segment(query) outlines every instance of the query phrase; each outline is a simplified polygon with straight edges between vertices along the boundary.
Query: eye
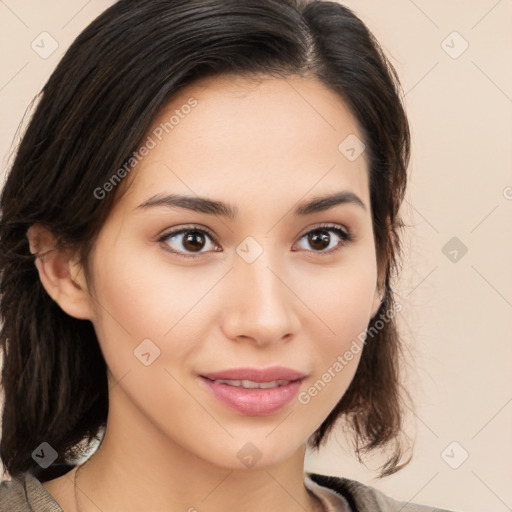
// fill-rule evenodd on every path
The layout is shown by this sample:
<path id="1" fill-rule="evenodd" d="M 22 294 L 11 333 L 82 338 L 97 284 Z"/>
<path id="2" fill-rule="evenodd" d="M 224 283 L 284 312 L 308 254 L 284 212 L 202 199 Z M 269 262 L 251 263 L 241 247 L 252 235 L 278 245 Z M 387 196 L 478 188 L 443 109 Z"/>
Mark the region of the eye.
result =
<path id="1" fill-rule="evenodd" d="M 217 252 L 222 251 L 219 246 L 215 237 L 209 230 L 195 226 L 183 227 L 165 234 L 158 239 L 158 242 L 165 243 L 165 250 L 183 257 L 190 258 L 198 257 L 202 254 L 213 251 Z M 345 245 L 353 240 L 353 236 L 347 231 L 336 225 L 324 225 L 311 230 L 303 235 L 300 240 L 306 239 L 306 242 L 314 249 L 312 250 L 305 248 L 308 252 L 313 252 L 321 255 L 328 254 L 332 254 L 342 249 Z M 336 236 L 333 240 L 332 234 L 333 232 Z"/>
<path id="2" fill-rule="evenodd" d="M 313 247 L 313 252 L 323 255 L 326 254 L 332 254 L 340 250 L 348 243 L 353 242 L 353 236 L 347 231 L 336 225 L 323 225 L 311 230 L 302 236 L 300 240 L 306 239 L 306 243 Z M 336 237 L 333 238 L 331 233 L 335 233 Z"/>
<path id="3" fill-rule="evenodd" d="M 215 237 L 212 233 L 205 229 L 194 226 L 195 227 L 184 227 L 166 234 L 159 238 L 157 242 L 164 242 L 168 247 L 166 250 L 184 257 L 194 258 L 203 253 L 211 251 L 213 246 L 213 251 L 219 251 Z M 202 251 L 206 246 L 206 250 Z"/>

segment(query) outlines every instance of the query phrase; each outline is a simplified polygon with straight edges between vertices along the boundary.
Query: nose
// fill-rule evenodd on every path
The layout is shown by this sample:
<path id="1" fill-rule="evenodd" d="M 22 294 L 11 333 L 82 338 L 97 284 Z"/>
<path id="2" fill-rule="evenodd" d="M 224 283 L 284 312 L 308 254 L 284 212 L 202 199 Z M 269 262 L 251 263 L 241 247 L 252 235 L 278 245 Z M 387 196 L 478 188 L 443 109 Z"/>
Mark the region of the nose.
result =
<path id="1" fill-rule="evenodd" d="M 227 278 L 230 280 L 221 318 L 221 327 L 225 335 L 233 341 L 247 340 L 254 344 L 265 346 L 281 342 L 289 341 L 298 332 L 300 325 L 297 308 L 300 302 L 293 292 L 293 285 L 284 270 L 284 264 L 278 264 L 275 258 L 270 258 L 269 250 L 265 249 L 258 259 L 249 264 L 242 258 L 235 258 L 234 267 Z"/>

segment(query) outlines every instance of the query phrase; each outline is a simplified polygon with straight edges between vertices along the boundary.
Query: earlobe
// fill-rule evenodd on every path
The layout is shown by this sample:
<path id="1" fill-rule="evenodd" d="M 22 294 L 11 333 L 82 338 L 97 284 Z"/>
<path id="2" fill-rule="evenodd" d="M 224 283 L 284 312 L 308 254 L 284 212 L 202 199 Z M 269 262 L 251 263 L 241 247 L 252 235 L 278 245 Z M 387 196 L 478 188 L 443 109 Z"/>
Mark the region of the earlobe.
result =
<path id="1" fill-rule="evenodd" d="M 92 312 L 87 284 L 81 267 L 76 260 L 76 252 L 68 248 L 58 247 L 55 238 L 49 230 L 42 225 L 34 224 L 27 231 L 27 236 L 31 253 L 35 256 L 35 264 L 43 286 L 51 298 L 69 315 L 79 319 L 87 319 L 92 320 Z"/>

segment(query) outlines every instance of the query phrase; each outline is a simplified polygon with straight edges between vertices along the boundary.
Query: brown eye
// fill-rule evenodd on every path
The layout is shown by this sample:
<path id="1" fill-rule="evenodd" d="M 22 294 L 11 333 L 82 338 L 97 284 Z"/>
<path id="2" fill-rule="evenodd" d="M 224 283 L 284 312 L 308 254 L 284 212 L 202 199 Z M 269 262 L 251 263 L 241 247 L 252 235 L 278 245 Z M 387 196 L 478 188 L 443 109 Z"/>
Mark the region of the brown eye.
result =
<path id="1" fill-rule="evenodd" d="M 218 250 L 213 235 L 203 229 L 195 228 L 184 228 L 168 233 L 161 237 L 158 241 L 165 243 L 169 248 L 165 249 L 184 257 L 195 257 L 213 250 Z"/>
<path id="2" fill-rule="evenodd" d="M 206 241 L 205 236 L 201 233 L 197 231 L 188 232 L 183 239 L 182 244 L 185 249 L 194 252 L 200 251 L 203 246 L 204 246 Z"/>
<path id="3" fill-rule="evenodd" d="M 309 247 L 303 247 L 306 251 L 322 254 L 331 254 L 344 247 L 347 243 L 352 241 L 353 239 L 352 235 L 337 226 L 321 226 L 310 231 L 301 237 L 301 240 L 305 239 Z"/>
<path id="4" fill-rule="evenodd" d="M 308 244 L 316 250 L 323 250 L 329 246 L 330 240 L 330 236 L 327 231 L 315 231 L 317 232 L 312 232 L 307 235 L 308 239 Z"/>

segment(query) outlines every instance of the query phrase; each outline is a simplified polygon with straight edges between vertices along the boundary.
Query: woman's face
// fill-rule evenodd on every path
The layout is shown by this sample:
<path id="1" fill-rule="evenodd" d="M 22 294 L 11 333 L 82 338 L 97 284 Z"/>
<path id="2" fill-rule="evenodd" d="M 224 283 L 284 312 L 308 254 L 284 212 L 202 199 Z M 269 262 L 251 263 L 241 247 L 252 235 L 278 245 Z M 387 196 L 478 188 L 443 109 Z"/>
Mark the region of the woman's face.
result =
<path id="1" fill-rule="evenodd" d="M 293 455 L 324 420 L 348 388 L 360 358 L 361 335 L 378 306 L 376 258 L 372 227 L 367 161 L 359 141 L 363 138 L 355 121 L 340 99 L 317 81 L 294 78 L 285 79 L 266 78 L 259 83 L 226 77 L 201 81 L 182 90 L 159 115 L 145 137 L 143 156 L 127 177 L 131 185 L 119 199 L 101 232 L 92 254 L 92 320 L 111 374 L 110 416 L 127 419 L 126 428 L 148 430 L 148 439 L 175 446 L 223 468 L 243 468 L 249 465 L 246 455 L 256 456 L 258 467 L 274 465 Z M 281 366 L 296 373 L 229 375 L 225 383 L 208 380 L 204 375 L 240 368 L 264 369 Z M 232 380 L 264 381 L 269 389 L 245 389 L 253 383 Z M 338 200 L 311 203 L 316 199 L 337 196 Z"/>

